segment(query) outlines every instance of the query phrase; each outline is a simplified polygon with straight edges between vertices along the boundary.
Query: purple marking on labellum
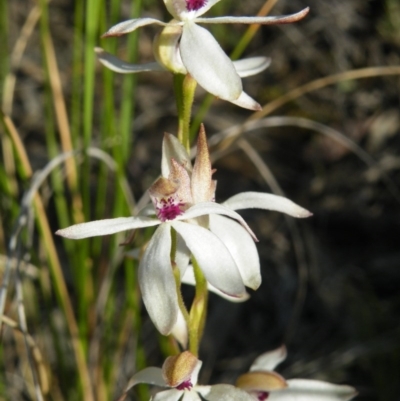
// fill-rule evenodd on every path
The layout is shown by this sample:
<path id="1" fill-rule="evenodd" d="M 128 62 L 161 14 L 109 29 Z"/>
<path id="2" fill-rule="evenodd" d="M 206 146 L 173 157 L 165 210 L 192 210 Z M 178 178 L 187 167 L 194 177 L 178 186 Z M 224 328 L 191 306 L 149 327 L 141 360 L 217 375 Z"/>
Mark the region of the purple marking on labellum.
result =
<path id="1" fill-rule="evenodd" d="M 207 0 L 186 0 L 187 8 L 188 11 L 196 11 L 203 7 L 207 2 Z"/>
<path id="2" fill-rule="evenodd" d="M 258 392 L 257 397 L 259 401 L 264 401 L 269 397 L 269 393 L 267 392 L 260 392 L 262 391 Z"/>
<path id="3" fill-rule="evenodd" d="M 185 204 L 172 197 L 168 197 L 170 198 L 165 198 L 157 200 L 156 210 L 158 218 L 163 222 L 170 220 L 174 220 L 175 218 L 183 213 L 182 208 Z"/>
<path id="4" fill-rule="evenodd" d="M 176 387 L 176 389 L 181 390 L 187 390 L 185 389 L 190 390 L 193 386 L 193 385 L 190 381 L 190 380 L 186 381 L 185 381 L 180 384 Z"/>

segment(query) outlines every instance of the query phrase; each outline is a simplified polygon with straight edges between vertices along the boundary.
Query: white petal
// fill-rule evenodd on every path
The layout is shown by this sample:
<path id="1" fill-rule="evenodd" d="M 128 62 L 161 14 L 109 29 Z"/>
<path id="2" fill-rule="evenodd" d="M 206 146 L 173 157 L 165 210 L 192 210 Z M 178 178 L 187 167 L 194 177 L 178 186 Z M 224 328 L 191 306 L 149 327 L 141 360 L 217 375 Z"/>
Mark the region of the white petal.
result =
<path id="1" fill-rule="evenodd" d="M 182 399 L 180 400 L 183 401 L 202 401 L 202 399 L 196 391 L 192 390 L 193 391 L 185 391 Z"/>
<path id="2" fill-rule="evenodd" d="M 205 90 L 222 99 L 231 101 L 239 98 L 242 91 L 242 85 L 241 80 L 232 62 L 219 45 L 211 34 L 205 29 L 189 21 L 184 24 L 180 46 L 180 50 L 183 63 L 188 71 L 193 77 Z"/>
<path id="3" fill-rule="evenodd" d="M 178 390 L 174 389 L 169 389 L 171 390 L 166 390 L 158 393 L 150 400 L 152 401 L 178 401 L 182 395 L 183 391 Z"/>
<path id="4" fill-rule="evenodd" d="M 211 391 L 211 387 L 213 386 L 207 385 L 196 385 L 194 389 L 193 390 L 200 394 L 204 400 L 204 397 Z"/>
<path id="5" fill-rule="evenodd" d="M 265 353 L 256 358 L 256 359 L 250 367 L 250 371 L 274 371 L 275 367 L 285 360 L 287 355 L 287 351 L 285 346 L 282 346 L 276 349 Z"/>
<path id="6" fill-rule="evenodd" d="M 182 237 L 178 234 L 177 235 L 177 241 L 175 258 L 175 262 L 177 266 L 180 271 L 181 278 L 183 277 L 189 265 L 190 256 L 190 252 L 186 245 L 186 244 Z"/>
<path id="7" fill-rule="evenodd" d="M 260 265 L 257 249 L 252 238 L 246 230 L 239 224 L 237 222 L 225 217 L 218 215 L 210 215 L 210 229 L 224 244 L 230 252 L 237 265 L 245 286 L 249 287 L 255 290 L 260 286 L 261 282 Z"/>
<path id="8" fill-rule="evenodd" d="M 266 57 L 253 57 L 251 58 L 241 59 L 233 62 L 235 68 L 239 76 L 242 78 L 255 75 L 263 71 L 268 68 L 271 62 L 271 59 Z"/>
<path id="9" fill-rule="evenodd" d="M 134 229 L 153 226 L 160 224 L 160 220 L 143 216 L 139 216 L 137 217 L 124 217 L 112 219 L 107 219 L 101 220 L 78 224 L 56 231 L 56 234 L 71 239 L 79 239 L 91 237 L 107 235 Z"/>
<path id="10" fill-rule="evenodd" d="M 232 218 L 240 222 L 243 227 L 248 231 L 255 241 L 258 241 L 255 235 L 242 217 L 237 213 L 233 211 L 233 208 L 213 202 L 202 202 L 197 204 L 196 204 L 190 208 L 181 215 L 174 220 L 183 220 L 195 218 L 201 216 L 212 214 L 218 214 L 227 216 Z"/>
<path id="11" fill-rule="evenodd" d="M 165 387 L 166 385 L 162 375 L 162 369 L 157 367 L 148 367 L 136 373 L 130 380 L 124 391 L 126 393 L 133 387 L 138 384 L 143 383 L 155 385 Z"/>
<path id="12" fill-rule="evenodd" d="M 254 399 L 251 395 L 244 391 L 239 389 L 234 386 L 225 384 L 215 385 L 211 386 L 211 390 L 203 397 L 208 401 L 254 401 Z"/>
<path id="13" fill-rule="evenodd" d="M 247 292 L 240 297 L 233 297 L 226 294 L 220 291 L 209 283 L 207 283 L 207 286 L 208 290 L 214 293 L 231 302 L 237 303 L 246 301 L 250 298 L 249 294 Z M 181 281 L 184 284 L 193 285 L 193 287 L 196 283 L 193 270 L 193 266 L 189 265 Z"/>
<path id="14" fill-rule="evenodd" d="M 193 224 L 181 222 L 175 220 L 170 222 L 173 228 L 182 236 L 203 272 L 207 280 L 214 286 L 223 292 L 230 295 L 240 297 L 244 295 L 245 289 L 238 269 L 233 259 L 228 250 L 220 240 L 215 235 L 205 228 Z"/>
<path id="15" fill-rule="evenodd" d="M 178 302 L 175 281 L 170 260 L 171 242 L 171 228 L 169 224 L 164 223 L 156 230 L 149 243 L 140 262 L 138 275 L 140 288 L 142 293 L 143 301 L 151 319 L 157 328 L 162 334 L 167 335 L 170 333 L 177 320 L 178 308 Z"/>
<path id="16" fill-rule="evenodd" d="M 245 192 L 235 195 L 224 202 L 223 205 L 232 209 L 235 210 L 254 208 L 276 211 L 282 212 L 294 217 L 303 218 L 309 217 L 313 214 L 299 206 L 287 198 L 272 194 L 253 192 Z"/>
<path id="17" fill-rule="evenodd" d="M 133 19 L 121 22 L 114 26 L 109 29 L 106 33 L 102 35 L 103 38 L 108 37 L 122 36 L 123 35 L 132 32 L 138 28 L 146 25 L 155 24 L 163 26 L 167 26 L 168 24 L 153 18 L 140 18 L 138 19 Z"/>
<path id="18" fill-rule="evenodd" d="M 240 107 L 251 110 L 257 111 L 261 110 L 261 105 L 244 92 L 242 92 L 238 99 L 234 100 L 228 100 L 232 103 Z"/>
<path id="19" fill-rule="evenodd" d="M 188 336 L 188 330 L 186 322 L 182 313 L 179 308 L 178 313 L 178 315 L 177 320 L 171 332 L 171 333 L 180 344 L 184 350 L 187 348 Z"/>
<path id="20" fill-rule="evenodd" d="M 184 147 L 180 142 L 177 137 L 171 134 L 165 133 L 162 146 L 162 164 L 161 162 L 162 176 L 168 179 L 171 169 L 171 159 L 175 159 L 179 163 L 184 165 L 189 173 L 192 169 L 190 156 Z"/>
<path id="21" fill-rule="evenodd" d="M 301 379 L 290 379 L 292 380 L 287 380 L 288 388 L 282 390 L 272 391 L 269 394 L 268 401 L 272 400 L 273 401 L 347 401 L 358 395 L 354 388 L 344 385 L 337 385 L 321 381 Z"/>
<path id="22" fill-rule="evenodd" d="M 139 65 L 131 64 L 124 61 L 118 58 L 103 50 L 102 48 L 97 47 L 94 49 L 100 62 L 106 67 L 115 72 L 120 73 L 135 73 L 151 71 L 165 71 L 165 69 L 155 62 Z"/>
<path id="23" fill-rule="evenodd" d="M 303 18 L 307 15 L 309 11 L 309 6 L 299 12 L 293 14 L 281 16 L 255 17 L 235 17 L 229 16 L 210 18 L 196 18 L 194 22 L 198 23 L 217 24 L 224 23 L 254 24 L 270 25 L 281 24 L 287 24 L 295 22 Z"/>
<path id="24" fill-rule="evenodd" d="M 209 0 L 205 1 L 204 5 L 197 10 L 188 11 L 187 6 L 187 0 L 163 0 L 168 10 L 174 18 L 182 20 L 187 20 L 195 18 L 195 17 L 203 14 L 208 11 L 211 7 L 221 0 Z"/>

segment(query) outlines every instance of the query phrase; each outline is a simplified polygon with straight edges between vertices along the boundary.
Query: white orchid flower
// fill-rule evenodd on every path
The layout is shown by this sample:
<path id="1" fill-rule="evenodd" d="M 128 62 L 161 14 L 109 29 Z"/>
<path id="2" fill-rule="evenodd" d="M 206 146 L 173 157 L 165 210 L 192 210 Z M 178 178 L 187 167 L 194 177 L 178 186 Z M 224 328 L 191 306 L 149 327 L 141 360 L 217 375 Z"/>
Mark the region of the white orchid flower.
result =
<path id="1" fill-rule="evenodd" d="M 164 27 L 163 31 L 156 39 L 154 43 L 154 53 L 158 63 L 152 63 L 141 65 L 135 65 L 127 63 L 111 55 L 100 48 L 95 49 L 100 61 L 107 67 L 116 72 L 123 73 L 135 73 L 145 71 L 155 71 L 166 70 L 181 74 L 189 74 L 207 91 L 220 98 L 231 102 L 241 107 L 253 110 L 260 110 L 260 105 L 243 91 L 241 78 L 259 73 L 268 67 L 270 60 L 264 57 L 250 58 L 232 62 L 214 38 L 208 31 L 196 24 L 230 24 L 234 23 L 247 24 L 262 24 L 266 25 L 291 23 L 301 19 L 309 12 L 308 8 L 294 14 L 285 16 L 257 17 L 233 17 L 229 16 L 213 18 L 200 17 L 221 0 L 164 0 L 165 5 L 174 19 L 168 23 L 152 18 L 142 18 L 125 21 L 113 26 L 102 37 L 111 37 L 120 36 L 135 31 L 137 28 L 152 24 L 156 24 Z"/>
<path id="2" fill-rule="evenodd" d="M 249 372 L 239 377 L 237 381 L 236 386 L 246 391 L 253 396 L 253 400 L 263 401 L 267 399 L 270 401 L 349 401 L 357 395 L 355 388 L 345 385 L 337 385 L 321 381 L 304 379 L 292 379 L 286 380 L 274 371 L 275 367 L 285 359 L 287 354 L 285 346 L 283 346 L 275 350 L 263 354 L 255 360 L 251 367 Z"/>
<path id="3" fill-rule="evenodd" d="M 214 287 L 223 293 L 238 298 L 246 297 L 245 285 L 256 290 L 261 282 L 260 268 L 257 250 L 254 243 L 256 237 L 244 220 L 235 210 L 247 208 L 257 208 L 278 211 L 297 217 L 308 217 L 311 213 L 285 198 L 269 194 L 249 192 L 236 195 L 221 204 L 214 202 L 216 183 L 212 178 L 212 171 L 204 126 L 198 135 L 197 153 L 193 169 L 187 152 L 174 135 L 166 134 L 163 142 L 162 175 L 149 189 L 152 205 L 146 208 L 137 216 L 102 220 L 74 225 L 56 232 L 63 237 L 75 239 L 106 235 L 146 227 L 159 226 L 149 242 L 139 264 L 139 281 L 144 303 L 152 320 L 159 331 L 166 336 L 171 332 L 177 320 L 179 308 L 172 266 L 178 267 L 182 279 L 189 264 L 190 254 L 194 257 L 202 270 L 207 281 Z M 172 227 L 176 232 L 175 260 L 171 263 Z"/>
<path id="4" fill-rule="evenodd" d="M 179 355 L 168 357 L 165 361 L 162 368 L 150 367 L 138 372 L 132 377 L 119 401 L 125 400 L 128 391 L 137 384 L 144 383 L 168 388 L 169 389 L 157 393 L 150 401 L 219 401 L 223 400 L 240 401 L 253 401 L 253 398 L 246 392 L 241 390 L 234 386 L 224 384 L 208 386 L 197 385 L 198 374 L 202 364 L 203 363 L 187 350 Z"/>

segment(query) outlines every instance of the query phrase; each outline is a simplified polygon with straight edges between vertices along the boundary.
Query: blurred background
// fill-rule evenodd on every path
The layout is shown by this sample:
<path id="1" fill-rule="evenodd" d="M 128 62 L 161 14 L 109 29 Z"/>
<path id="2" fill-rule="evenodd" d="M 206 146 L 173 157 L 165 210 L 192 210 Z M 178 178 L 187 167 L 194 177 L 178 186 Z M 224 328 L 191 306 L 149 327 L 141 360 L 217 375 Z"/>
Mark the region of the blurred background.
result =
<path id="1" fill-rule="evenodd" d="M 280 193 L 314 213 L 308 220 L 288 219 L 277 213 L 247 210 L 242 213 L 258 237 L 263 283 L 245 304 L 232 304 L 211 294 L 208 320 L 200 356 L 204 363 L 200 380 L 204 383 L 234 383 L 258 355 L 286 343 L 289 358 L 277 369 L 286 378 L 311 378 L 356 386 L 359 401 L 400 400 L 400 153 L 400 2 L 396 0 L 246 0 L 222 0 L 206 16 L 232 15 L 289 14 L 309 6 L 311 11 L 303 21 L 290 25 L 261 27 L 248 44 L 242 40 L 248 27 L 236 25 L 208 26 L 227 54 L 271 57 L 271 66 L 263 73 L 244 80 L 244 89 L 265 108 L 257 114 L 211 98 L 199 87 L 194 106 L 194 133 L 199 121 L 205 122 L 218 182 L 217 202 L 244 190 Z M 106 70 L 95 59 L 93 46 L 100 46 L 130 62 L 152 62 L 152 41 L 159 28 L 151 25 L 134 34 L 116 39 L 100 39 L 101 34 L 117 22 L 138 16 L 150 16 L 167 21 L 169 17 L 161 0 L 39 0 L 0 0 L 0 92 L 2 104 L 0 186 L 0 274 L 6 289 L 6 255 L 12 238 L 19 244 L 9 249 L 13 260 L 5 303 L 0 354 L 0 400 L 35 400 L 35 391 L 29 361 L 34 366 L 45 400 L 109 400 L 117 398 L 133 373 L 144 366 L 160 365 L 172 342 L 159 336 L 141 305 L 136 280 L 136 260 L 124 257 L 125 252 L 144 244 L 153 231 L 137 232 L 133 243 L 122 247 L 126 235 L 75 242 L 54 238 L 54 231 L 71 223 L 134 214 L 138 200 L 159 174 L 162 132 L 176 133 L 177 123 L 171 73 L 145 73 L 135 76 L 121 76 Z M 44 180 L 32 175 L 61 153 L 77 149 L 76 157 L 58 167 Z M 17 305 L 24 304 L 30 342 L 26 351 Z M 41 185 L 40 196 L 25 205 L 23 194 L 39 179 Z M 146 399 L 148 393 L 146 388 L 131 392 L 130 399 Z M 190 301 L 193 289 L 184 288 L 184 296 Z M 90 158 L 82 150 L 91 147 Z M 23 296 L 17 292 L 21 283 Z"/>

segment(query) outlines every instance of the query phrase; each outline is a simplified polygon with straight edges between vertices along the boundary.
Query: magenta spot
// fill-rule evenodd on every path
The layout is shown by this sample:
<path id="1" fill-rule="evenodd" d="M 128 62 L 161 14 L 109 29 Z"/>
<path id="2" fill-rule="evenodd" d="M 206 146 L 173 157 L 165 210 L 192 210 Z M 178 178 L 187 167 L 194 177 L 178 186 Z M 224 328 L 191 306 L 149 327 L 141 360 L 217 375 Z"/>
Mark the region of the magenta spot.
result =
<path id="1" fill-rule="evenodd" d="M 187 8 L 188 11 L 196 11 L 203 7 L 207 2 L 207 0 L 186 0 Z"/>
<path id="2" fill-rule="evenodd" d="M 269 397 L 269 393 L 267 392 L 258 392 L 257 397 L 259 401 L 264 401 Z"/>
<path id="3" fill-rule="evenodd" d="M 174 199 L 170 197 L 171 198 L 162 199 L 157 202 L 157 215 L 159 219 L 163 222 L 167 221 L 168 220 L 173 220 L 178 216 L 182 214 L 183 212 L 182 207 L 185 205 L 181 202 L 178 202 Z"/>
<path id="4" fill-rule="evenodd" d="M 193 386 L 193 385 L 190 381 L 190 380 L 186 381 L 185 381 L 181 383 L 181 384 L 176 387 L 176 389 L 181 390 L 190 390 Z"/>

